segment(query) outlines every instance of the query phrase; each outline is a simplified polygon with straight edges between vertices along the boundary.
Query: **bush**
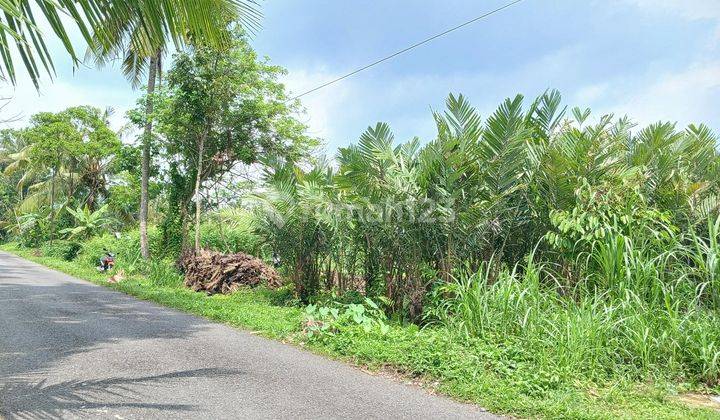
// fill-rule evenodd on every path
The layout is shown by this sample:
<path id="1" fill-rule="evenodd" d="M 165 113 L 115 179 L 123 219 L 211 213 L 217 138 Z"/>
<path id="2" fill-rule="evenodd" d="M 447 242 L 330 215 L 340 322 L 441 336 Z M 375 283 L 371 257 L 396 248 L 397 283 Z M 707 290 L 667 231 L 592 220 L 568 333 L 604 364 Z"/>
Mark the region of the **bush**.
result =
<path id="1" fill-rule="evenodd" d="M 50 228 L 47 219 L 41 215 L 32 213 L 28 213 L 20 216 L 13 222 L 17 225 L 11 227 L 12 234 L 21 247 L 30 248 L 40 247 L 46 241 L 50 238 Z"/>
<path id="2" fill-rule="evenodd" d="M 222 226 L 217 222 L 212 222 L 201 225 L 201 241 L 202 247 L 226 253 L 237 253 L 241 252 L 256 255 L 258 247 L 258 239 L 250 230 L 243 227 L 232 227 Z"/>
<path id="3" fill-rule="evenodd" d="M 49 238 L 48 229 L 38 223 L 27 230 L 17 237 L 19 244 L 23 247 L 30 248 L 34 248 L 41 245 L 45 241 Z"/>
<path id="4" fill-rule="evenodd" d="M 62 259 L 66 261 L 71 261 L 75 259 L 82 248 L 82 245 L 78 242 L 66 240 L 55 240 L 55 241 L 46 243 L 41 246 L 42 253 L 46 256 Z"/>
<path id="5" fill-rule="evenodd" d="M 260 241 L 253 231 L 252 224 L 252 214 L 243 209 L 233 208 L 207 214 L 207 220 L 202 222 L 200 227 L 201 247 L 224 253 L 245 253 L 253 255 L 258 255 L 260 251 Z M 183 229 L 182 222 L 179 217 L 166 217 L 158 227 L 161 233 L 164 248 L 159 255 L 165 258 L 176 258 L 182 251 L 183 246 L 188 247 L 194 246 L 194 238 L 195 232 L 193 220 L 189 219 L 185 222 L 189 223 L 185 245 L 182 236 Z"/>
<path id="6" fill-rule="evenodd" d="M 118 267 L 122 266 L 127 271 L 148 273 L 152 268 L 149 263 L 142 260 L 140 252 L 140 239 L 139 230 L 136 229 L 122 233 L 119 239 L 112 234 L 105 234 L 94 237 L 83 244 L 81 254 L 82 260 L 88 264 L 95 265 L 106 249 L 116 254 Z M 225 253 L 232 253 L 243 252 L 253 254 L 259 249 L 259 241 L 250 229 L 250 220 L 233 221 L 223 220 L 214 219 L 201 225 L 202 246 Z M 151 257 L 173 260 L 178 256 L 168 250 L 162 240 L 160 229 L 151 226 L 148 230 Z M 192 230 L 189 237 L 192 238 Z"/>
<path id="7" fill-rule="evenodd" d="M 183 277 L 177 270 L 173 261 L 169 260 L 152 260 L 146 264 L 146 270 L 148 279 L 153 286 L 166 287 L 173 287 L 175 288 L 183 286 Z"/>
<path id="8" fill-rule="evenodd" d="M 258 255 L 260 240 L 252 231 L 252 216 L 250 213 L 240 209 L 233 209 L 212 214 L 209 220 L 201 225 L 201 241 L 202 247 L 226 253 L 237 253 L 241 252 L 253 255 Z"/>
<path id="9" fill-rule="evenodd" d="M 142 260 L 140 252 L 140 237 L 138 229 L 121 233 L 120 238 L 116 238 L 113 234 L 105 234 L 98 236 L 92 238 L 83 244 L 81 253 L 82 261 L 90 265 L 96 265 L 98 260 L 105 254 L 104 248 L 116 254 L 116 266 L 124 269 L 129 272 L 145 271 L 145 262 Z M 162 249 L 162 244 L 160 240 L 158 230 L 154 228 L 149 228 L 148 233 L 151 255 L 158 255 Z"/>

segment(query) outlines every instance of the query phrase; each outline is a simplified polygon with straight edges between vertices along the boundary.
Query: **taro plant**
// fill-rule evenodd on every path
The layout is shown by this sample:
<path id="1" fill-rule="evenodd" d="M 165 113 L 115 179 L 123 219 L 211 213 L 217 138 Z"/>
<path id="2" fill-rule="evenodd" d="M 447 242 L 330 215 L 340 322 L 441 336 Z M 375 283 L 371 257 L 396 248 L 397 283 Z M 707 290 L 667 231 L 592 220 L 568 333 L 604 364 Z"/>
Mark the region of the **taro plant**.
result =
<path id="1" fill-rule="evenodd" d="M 344 327 L 361 327 L 366 334 L 372 330 L 376 329 L 382 334 L 386 334 L 389 330 L 386 315 L 379 305 L 369 298 L 365 298 L 363 304 L 357 303 L 344 304 L 335 301 L 328 306 L 319 306 L 315 304 L 308 305 L 305 310 L 304 331 L 309 338 L 317 337 L 328 334 L 333 335 L 340 329 Z"/>

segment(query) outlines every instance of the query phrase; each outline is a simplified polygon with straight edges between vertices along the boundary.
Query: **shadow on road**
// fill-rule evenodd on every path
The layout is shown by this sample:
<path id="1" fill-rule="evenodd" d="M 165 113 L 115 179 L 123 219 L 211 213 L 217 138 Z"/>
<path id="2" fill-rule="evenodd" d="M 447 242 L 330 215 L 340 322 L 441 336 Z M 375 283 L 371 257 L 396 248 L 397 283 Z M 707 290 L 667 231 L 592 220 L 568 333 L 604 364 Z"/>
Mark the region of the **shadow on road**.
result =
<path id="1" fill-rule="evenodd" d="M 105 344 L 129 340 L 152 339 L 176 339 L 185 338 L 207 327 L 208 323 L 182 313 L 160 308 L 110 289 L 100 287 L 32 265 L 11 266 L 0 263 L 0 340 L 0 384 L 3 377 L 41 370 L 52 365 L 60 359 L 84 352 Z"/>
<path id="2" fill-rule="evenodd" d="M 109 373 L 80 371 L 74 376 L 84 380 L 63 380 L 68 378 L 49 378 L 48 374 L 61 365 L 72 370 L 74 356 L 100 349 L 113 349 L 115 343 L 121 343 L 186 338 L 208 327 L 208 323 L 191 316 L 161 308 L 112 290 L 96 286 L 13 258 L 0 255 L 0 369 L 0 418 L 58 418 L 77 410 L 90 411 L 121 407 L 181 411 L 193 409 L 192 400 L 187 404 L 159 404 L 151 398 L 143 398 L 145 393 L 184 378 L 197 378 L 238 374 L 238 371 L 211 368 L 180 371 L 141 377 L 113 377 L 98 380 Z M 138 347 L 138 351 L 124 356 L 129 363 L 146 363 L 143 351 Z"/>
<path id="3" fill-rule="evenodd" d="M 98 380 L 68 381 L 50 384 L 45 380 L 36 381 L 17 378 L 6 378 L 0 386 L 0 414 L 9 419 L 33 418 L 52 419 L 95 412 L 97 414 L 109 413 L 108 410 L 120 408 L 131 409 L 148 409 L 161 411 L 194 411 L 197 407 L 192 404 L 167 404 L 143 402 L 147 394 L 160 386 L 173 386 L 173 381 L 188 378 L 214 378 L 242 374 L 240 370 L 208 368 L 173 372 L 158 375 L 130 378 L 111 378 Z"/>

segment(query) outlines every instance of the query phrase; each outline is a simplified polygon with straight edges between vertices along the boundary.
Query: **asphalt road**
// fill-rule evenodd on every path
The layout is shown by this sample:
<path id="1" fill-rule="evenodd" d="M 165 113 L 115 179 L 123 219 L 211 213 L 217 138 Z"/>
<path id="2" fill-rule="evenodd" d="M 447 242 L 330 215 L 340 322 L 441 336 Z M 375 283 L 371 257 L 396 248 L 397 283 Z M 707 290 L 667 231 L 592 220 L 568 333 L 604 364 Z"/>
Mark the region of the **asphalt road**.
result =
<path id="1" fill-rule="evenodd" d="M 458 403 L 383 377 L 373 376 L 351 367 L 284 344 L 137 299 L 45 268 L 6 253 L 0 253 L 0 418 L 210 418 L 496 418 L 477 407 Z"/>

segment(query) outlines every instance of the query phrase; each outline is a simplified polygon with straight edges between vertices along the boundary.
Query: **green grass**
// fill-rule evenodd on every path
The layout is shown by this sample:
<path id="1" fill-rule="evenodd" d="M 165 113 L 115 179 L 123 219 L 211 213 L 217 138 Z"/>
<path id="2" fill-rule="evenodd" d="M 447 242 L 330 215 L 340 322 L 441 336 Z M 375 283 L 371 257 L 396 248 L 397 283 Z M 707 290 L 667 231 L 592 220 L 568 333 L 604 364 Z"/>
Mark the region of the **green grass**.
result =
<path id="1" fill-rule="evenodd" d="M 49 267 L 137 297 L 255 332 L 266 337 L 299 345 L 328 356 L 373 369 L 391 370 L 405 378 L 411 378 L 457 399 L 474 402 L 493 412 L 525 417 L 569 418 L 715 418 L 720 419 L 720 412 L 690 407 L 676 401 L 673 396 L 688 389 L 689 385 L 652 381 L 642 382 L 619 379 L 593 382 L 547 373 L 522 356 L 523 350 L 517 342 L 505 342 L 500 338 L 490 342 L 462 335 L 450 329 L 440 328 L 419 329 L 415 326 L 393 324 L 385 335 L 376 330 L 369 333 L 358 327 L 342 327 L 336 333 L 309 340 L 302 333 L 303 310 L 297 307 L 276 305 L 275 292 L 262 289 L 242 290 L 230 296 L 208 296 L 179 287 L 176 280 L 164 282 L 135 275 L 117 285 L 106 284 L 105 277 L 82 259 L 71 262 L 52 257 L 35 256 L 32 250 L 21 249 L 13 245 L 2 245 L 0 248 Z"/>

